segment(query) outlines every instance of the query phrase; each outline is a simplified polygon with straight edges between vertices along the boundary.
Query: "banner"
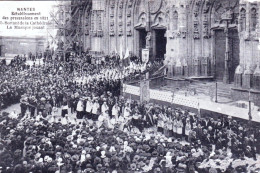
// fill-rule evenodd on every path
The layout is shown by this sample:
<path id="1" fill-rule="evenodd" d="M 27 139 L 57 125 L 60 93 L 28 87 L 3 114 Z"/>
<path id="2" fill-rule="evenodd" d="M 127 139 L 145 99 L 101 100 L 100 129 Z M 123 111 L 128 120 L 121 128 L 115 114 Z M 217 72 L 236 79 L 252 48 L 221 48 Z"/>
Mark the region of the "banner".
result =
<path id="1" fill-rule="evenodd" d="M 130 65 L 130 59 L 129 55 L 130 57 L 130 53 L 128 49 L 128 47 L 125 54 L 125 55 L 122 61 L 123 61 L 123 65 L 126 67 Z"/>
<path id="2" fill-rule="evenodd" d="M 149 60 L 149 49 L 142 49 L 142 61 L 143 63 L 147 63 Z"/>
<path id="3" fill-rule="evenodd" d="M 149 84 L 149 80 L 143 80 L 145 81 L 141 81 L 140 84 L 140 101 L 141 103 L 145 101 L 149 102 L 150 100 L 150 93 Z"/>

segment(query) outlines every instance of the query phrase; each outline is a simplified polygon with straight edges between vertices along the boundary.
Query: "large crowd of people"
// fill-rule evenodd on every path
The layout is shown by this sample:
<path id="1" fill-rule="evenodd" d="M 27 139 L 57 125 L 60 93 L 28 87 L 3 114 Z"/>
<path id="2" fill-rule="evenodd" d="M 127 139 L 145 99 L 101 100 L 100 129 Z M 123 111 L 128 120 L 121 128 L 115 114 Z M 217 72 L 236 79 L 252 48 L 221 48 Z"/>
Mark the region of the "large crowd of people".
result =
<path id="1" fill-rule="evenodd" d="M 81 55 L 66 61 L 47 59 L 41 66 L 31 65 L 26 65 L 26 60 L 16 56 L 8 66 L 3 60 L 0 71 L 0 96 L 1 110 L 16 103 L 20 102 L 21 114 L 17 116 L 3 112 L 0 118 L 1 139 L 0 144 L 0 171 L 5 172 L 41 172 L 45 173 L 66 172 L 168 172 L 198 173 L 219 172 L 256 172 L 260 170 L 259 160 L 260 148 L 260 128 L 251 126 L 240 122 L 229 117 L 220 117 L 216 119 L 208 117 L 201 117 L 187 110 L 149 103 L 141 103 L 136 100 L 127 99 L 122 93 L 122 80 L 129 80 L 152 69 L 160 62 L 144 64 L 136 57 L 132 57 L 128 66 L 124 67 L 117 56 L 107 56 L 95 61 L 88 55 Z"/>

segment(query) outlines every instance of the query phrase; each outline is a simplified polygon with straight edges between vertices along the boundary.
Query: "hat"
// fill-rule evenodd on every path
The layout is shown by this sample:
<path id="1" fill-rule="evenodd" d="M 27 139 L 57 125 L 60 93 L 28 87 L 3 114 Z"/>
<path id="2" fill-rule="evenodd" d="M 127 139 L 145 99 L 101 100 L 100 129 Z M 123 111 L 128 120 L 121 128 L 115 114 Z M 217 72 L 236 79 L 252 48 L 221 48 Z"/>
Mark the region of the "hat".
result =
<path id="1" fill-rule="evenodd" d="M 86 157 L 87 159 L 91 159 L 91 155 L 89 154 L 87 154 Z"/>
<path id="2" fill-rule="evenodd" d="M 133 162 L 136 161 L 138 162 L 140 158 L 140 156 L 139 155 L 135 155 L 133 159 Z"/>
<path id="3" fill-rule="evenodd" d="M 152 156 L 157 157 L 159 155 L 157 151 L 156 150 L 152 152 Z"/>
<path id="4" fill-rule="evenodd" d="M 135 171 L 137 167 L 135 163 L 132 163 L 130 166 L 131 170 L 134 171 Z"/>
<path id="5" fill-rule="evenodd" d="M 154 169 L 154 173 L 161 173 L 162 172 L 160 168 L 158 167 Z"/>
<path id="6" fill-rule="evenodd" d="M 97 164 L 96 168 L 99 172 L 101 170 L 103 166 L 101 165 L 103 164 Z"/>
<path id="7" fill-rule="evenodd" d="M 14 155 L 16 156 L 20 156 L 22 152 L 20 149 L 16 149 L 18 150 L 15 150 Z"/>
<path id="8" fill-rule="evenodd" d="M 41 153 L 37 153 L 35 156 L 36 159 L 41 157 Z"/>
<path id="9" fill-rule="evenodd" d="M 79 156 L 75 154 L 75 156 L 74 154 L 71 158 L 71 160 L 75 162 L 79 160 Z"/>

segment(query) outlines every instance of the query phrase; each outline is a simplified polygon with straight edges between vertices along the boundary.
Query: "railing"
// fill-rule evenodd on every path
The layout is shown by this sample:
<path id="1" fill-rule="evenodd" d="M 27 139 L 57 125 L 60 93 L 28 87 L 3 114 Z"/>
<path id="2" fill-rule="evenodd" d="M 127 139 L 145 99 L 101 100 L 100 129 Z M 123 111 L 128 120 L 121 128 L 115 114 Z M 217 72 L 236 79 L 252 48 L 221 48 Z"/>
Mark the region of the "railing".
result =
<path id="1" fill-rule="evenodd" d="M 171 92 L 167 91 L 161 91 L 150 89 L 150 99 L 157 100 L 174 104 L 176 104 L 185 106 L 197 109 L 199 104 L 197 99 L 193 98 L 184 97 L 179 95 L 175 95 Z M 124 84 L 123 87 L 123 92 L 126 93 L 138 96 L 140 96 L 140 87 L 129 85 Z"/>

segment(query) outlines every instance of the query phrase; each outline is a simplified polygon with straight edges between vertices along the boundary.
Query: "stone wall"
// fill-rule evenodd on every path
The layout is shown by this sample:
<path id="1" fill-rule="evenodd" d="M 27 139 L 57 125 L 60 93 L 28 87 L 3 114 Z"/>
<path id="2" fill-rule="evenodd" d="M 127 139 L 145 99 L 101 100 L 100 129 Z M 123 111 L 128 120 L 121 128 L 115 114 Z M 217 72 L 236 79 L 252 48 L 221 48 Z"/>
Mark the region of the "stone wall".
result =
<path id="1" fill-rule="evenodd" d="M 230 34 L 232 30 L 238 32 L 239 42 L 235 43 L 228 41 L 229 47 L 229 53 L 224 50 L 223 62 L 227 63 L 222 66 L 229 70 L 224 71 L 224 77 L 228 74 L 229 82 L 235 81 L 235 86 L 248 87 L 253 87 L 255 82 L 243 80 L 239 75 L 254 75 L 257 66 L 259 61 L 258 37 L 259 27 L 259 2 L 250 2 L 243 0 L 101 0 L 92 0 L 92 7 L 85 9 L 84 30 L 85 34 L 84 39 L 84 49 L 105 54 L 111 54 L 112 52 L 124 55 L 127 49 L 135 55 L 140 56 L 140 30 L 151 31 L 151 58 L 155 58 L 155 30 L 160 29 L 166 30 L 165 36 L 167 39 L 165 62 L 168 66 L 169 70 L 168 76 L 211 76 L 216 77 L 217 70 L 216 65 L 216 51 L 219 45 L 216 45 L 216 31 L 219 31 Z M 234 43 L 241 49 L 236 51 L 232 50 Z M 229 39 L 234 36 L 229 35 Z M 248 86 L 250 82 L 253 86 Z"/>

